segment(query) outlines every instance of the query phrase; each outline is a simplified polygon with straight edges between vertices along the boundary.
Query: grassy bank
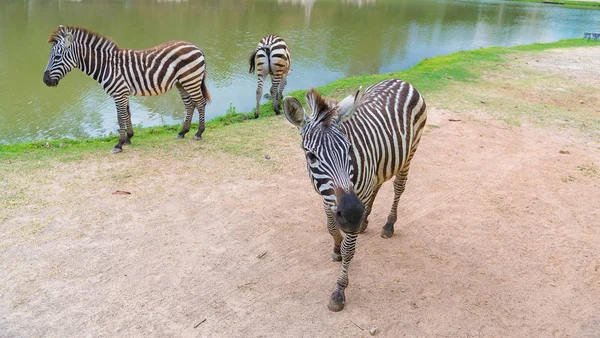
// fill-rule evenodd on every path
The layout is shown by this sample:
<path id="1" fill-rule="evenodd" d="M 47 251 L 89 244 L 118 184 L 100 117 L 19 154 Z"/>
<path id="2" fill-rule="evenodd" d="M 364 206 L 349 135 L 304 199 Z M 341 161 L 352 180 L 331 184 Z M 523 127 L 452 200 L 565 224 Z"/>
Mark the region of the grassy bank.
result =
<path id="1" fill-rule="evenodd" d="M 549 49 L 588 46 L 599 46 L 600 42 L 580 39 L 572 39 L 552 43 L 527 45 L 508 48 L 502 47 L 494 47 L 460 52 L 425 60 L 410 69 L 391 73 L 360 76 L 341 79 L 317 89 L 324 95 L 341 98 L 362 85 L 364 87 L 385 79 L 395 77 L 411 82 L 426 96 L 444 91 L 450 85 L 467 82 L 471 83 L 476 82 L 479 76 L 485 71 L 501 69 L 503 65 L 507 63 L 507 55 L 512 54 L 536 52 L 542 52 Z M 96 151 L 107 152 L 117 143 L 118 135 L 112 135 L 107 137 L 74 140 L 64 139 L 4 145 L 0 145 L 0 155 L 3 159 L 26 158 L 39 158 L 63 154 L 65 159 L 76 158 L 83 152 L 92 152 Z M 158 147 L 178 142 L 174 137 L 181 127 L 179 125 L 140 128 L 136 128 L 132 147 Z M 259 123 L 263 119 L 274 115 L 270 102 L 261 105 L 261 118 L 257 121 L 248 120 L 252 113 L 229 113 L 208 122 L 205 135 L 229 125 L 243 123 Z M 304 101 L 305 90 L 299 90 L 288 94 Z"/>
<path id="2" fill-rule="evenodd" d="M 571 8 L 584 9 L 600 9 L 600 1 L 580 1 L 558 0 L 508 0 L 510 1 L 529 2 L 538 3 L 542 3 L 546 5 L 555 6 L 559 6 Z"/>

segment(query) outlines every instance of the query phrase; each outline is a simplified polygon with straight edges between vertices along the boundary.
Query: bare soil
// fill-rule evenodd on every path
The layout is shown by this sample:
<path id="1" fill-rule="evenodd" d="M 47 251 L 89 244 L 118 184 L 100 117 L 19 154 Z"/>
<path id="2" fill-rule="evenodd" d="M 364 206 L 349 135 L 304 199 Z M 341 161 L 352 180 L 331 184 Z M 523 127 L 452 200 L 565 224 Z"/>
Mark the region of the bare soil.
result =
<path id="1" fill-rule="evenodd" d="M 0 180 L 10 201 L 0 213 L 0 337 L 368 337 L 373 327 L 381 337 L 600 337 L 600 140 L 594 118 L 599 118 L 600 48 L 576 48 L 520 56 L 512 61 L 507 73 L 489 72 L 480 84 L 452 86 L 444 95 L 431 95 L 428 126 L 412 165 L 393 239 L 379 237 L 393 198 L 391 181 L 383 187 L 374 206 L 369 229 L 360 238 L 351 266 L 346 309 L 332 314 L 326 306 L 341 267 L 331 260 L 332 239 L 327 232 L 320 199 L 309 183 L 297 132 L 283 117 L 252 121 L 235 133 L 261 139 L 260 146 L 243 153 L 224 150 L 216 131 L 206 133 L 204 141 L 173 141 L 172 147 L 143 149 L 131 146 L 121 154 L 93 153 L 80 160 L 1 164 L 16 167 Z M 547 116 L 543 121 L 523 114 L 504 119 L 503 111 L 521 111 L 510 102 L 529 99 L 555 110 L 568 109 L 585 117 L 568 119 Z M 521 81 L 534 77 L 564 80 L 558 103 L 552 84 Z M 470 88 L 474 95 L 462 96 Z"/>

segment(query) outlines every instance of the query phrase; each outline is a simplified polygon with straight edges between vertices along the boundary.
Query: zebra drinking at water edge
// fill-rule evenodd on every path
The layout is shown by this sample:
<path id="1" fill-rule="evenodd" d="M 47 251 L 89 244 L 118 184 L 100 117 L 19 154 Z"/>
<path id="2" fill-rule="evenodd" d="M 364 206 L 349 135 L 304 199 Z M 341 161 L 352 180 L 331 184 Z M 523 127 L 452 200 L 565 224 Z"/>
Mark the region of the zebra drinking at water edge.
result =
<path id="1" fill-rule="evenodd" d="M 121 152 L 123 144 L 129 144 L 134 134 L 131 119 L 128 95 L 149 96 L 161 95 L 176 86 L 183 100 L 186 110 L 186 115 L 182 128 L 176 137 L 181 138 L 189 131 L 194 109 L 199 111 L 199 128 L 193 139 L 200 139 L 205 127 L 205 105 L 211 100 L 206 84 L 205 60 L 202 51 L 193 44 L 183 41 L 170 41 L 146 50 L 121 49 L 112 40 L 83 28 L 61 26 L 50 35 L 48 42 L 53 44 L 48 63 L 42 79 L 47 86 L 57 86 L 59 81 L 74 68 L 78 68 L 99 82 L 108 94 L 115 100 L 119 127 L 119 141 L 112 152 Z"/>
<path id="2" fill-rule="evenodd" d="M 256 108 L 254 116 L 257 119 L 259 115 L 259 105 L 262 94 L 263 81 L 270 74 L 272 83 L 270 91 L 274 111 L 278 116 L 280 113 L 280 102 L 282 97 L 282 93 L 286 84 L 286 79 L 291 67 L 291 57 L 289 48 L 283 39 L 276 35 L 269 35 L 261 39 L 256 49 L 249 58 L 250 67 L 248 72 L 252 73 L 256 70 L 258 78 L 258 85 L 256 93 Z"/>
<path id="3" fill-rule="evenodd" d="M 307 115 L 298 100 L 292 97 L 285 97 L 283 105 L 286 118 L 299 129 L 302 139 L 302 147 L 305 152 L 309 176 L 316 191 L 322 195 L 327 221 L 327 227 L 334 240 L 333 255 L 334 260 L 342 260 L 342 271 L 328 306 L 331 311 L 341 311 L 345 304 L 345 289 L 348 285 L 348 272 L 349 264 L 354 255 L 357 236 L 367 228 L 369 215 L 376 196 L 382 184 L 394 177 L 394 197 L 391 210 L 381 236 L 387 238 L 393 236 L 399 198 L 404 191 L 411 160 L 416 152 L 426 120 L 426 105 L 422 97 L 412 85 L 401 80 L 391 79 L 376 84 L 368 88 L 361 97 L 360 91 L 338 103 L 322 97 L 313 89 L 306 94 L 306 101 L 313 115 Z"/>

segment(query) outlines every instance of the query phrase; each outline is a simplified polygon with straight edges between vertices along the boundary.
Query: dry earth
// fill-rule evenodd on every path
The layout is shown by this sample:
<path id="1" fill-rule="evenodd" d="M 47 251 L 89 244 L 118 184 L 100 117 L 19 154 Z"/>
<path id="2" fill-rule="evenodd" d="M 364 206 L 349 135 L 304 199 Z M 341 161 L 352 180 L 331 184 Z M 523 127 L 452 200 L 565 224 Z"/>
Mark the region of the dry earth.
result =
<path id="1" fill-rule="evenodd" d="M 309 184 L 296 130 L 281 117 L 249 122 L 238 132 L 264 136 L 265 143 L 246 156 L 222 150 L 215 131 L 200 142 L 173 142 L 173 149 L 136 149 L 134 145 L 120 155 L 92 154 L 79 161 L 40 161 L 41 167 L 12 171 L 0 179 L 4 193 L 15 201 L 0 212 L 0 337 L 362 337 L 373 327 L 381 337 L 600 337 L 600 146 L 597 123 L 600 94 L 600 48 L 577 48 L 520 56 L 512 62 L 506 74 L 490 72 L 477 93 L 465 96 L 464 85 L 452 87 L 445 95 L 431 95 L 428 127 L 412 165 L 407 188 L 401 200 L 396 236 L 386 240 L 378 236 L 392 200 L 391 182 L 384 185 L 377 199 L 368 231 L 359 237 L 357 252 L 351 266 L 346 308 L 337 314 L 328 311 L 326 305 L 341 267 L 330 259 L 332 240 L 326 229 L 320 199 Z M 573 114 L 584 114 L 583 119 L 557 120 L 550 115 L 542 121 L 535 117 L 501 118 L 505 103 L 513 99 L 544 104 L 553 109 L 569 100 Z M 543 83 L 519 87 L 524 77 L 563 78 L 565 91 L 555 92 Z M 32 166 L 17 161 L 0 163 L 4 166 Z M 116 190 L 129 191 L 131 195 L 113 195 Z"/>

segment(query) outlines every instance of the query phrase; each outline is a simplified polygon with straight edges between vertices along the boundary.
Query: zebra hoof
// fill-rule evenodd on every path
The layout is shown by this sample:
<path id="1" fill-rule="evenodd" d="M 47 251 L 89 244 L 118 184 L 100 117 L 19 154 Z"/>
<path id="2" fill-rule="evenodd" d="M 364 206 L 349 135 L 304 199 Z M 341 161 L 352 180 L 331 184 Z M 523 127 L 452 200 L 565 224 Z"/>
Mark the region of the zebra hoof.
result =
<path id="1" fill-rule="evenodd" d="M 332 252 L 331 256 L 333 261 L 342 261 L 342 255 L 338 253 L 334 252 Z"/>
<path id="2" fill-rule="evenodd" d="M 390 238 L 393 236 L 394 232 L 393 224 L 386 224 L 383 228 L 381 233 L 381 237 L 384 238 Z"/>
<path id="3" fill-rule="evenodd" d="M 115 147 L 112 149 L 112 153 L 114 154 L 122 152 L 122 148 Z"/>
<path id="4" fill-rule="evenodd" d="M 193 138 L 195 140 L 201 140 L 202 138 L 202 137 L 198 135 L 194 135 Z"/>
<path id="5" fill-rule="evenodd" d="M 185 135 L 179 134 L 177 134 L 176 138 L 179 139 L 184 139 Z"/>
<path id="6" fill-rule="evenodd" d="M 345 303 L 345 297 L 344 290 L 338 289 L 337 289 L 332 293 L 330 301 L 328 305 L 328 309 L 333 312 L 337 312 L 341 311 L 344 307 Z"/>

